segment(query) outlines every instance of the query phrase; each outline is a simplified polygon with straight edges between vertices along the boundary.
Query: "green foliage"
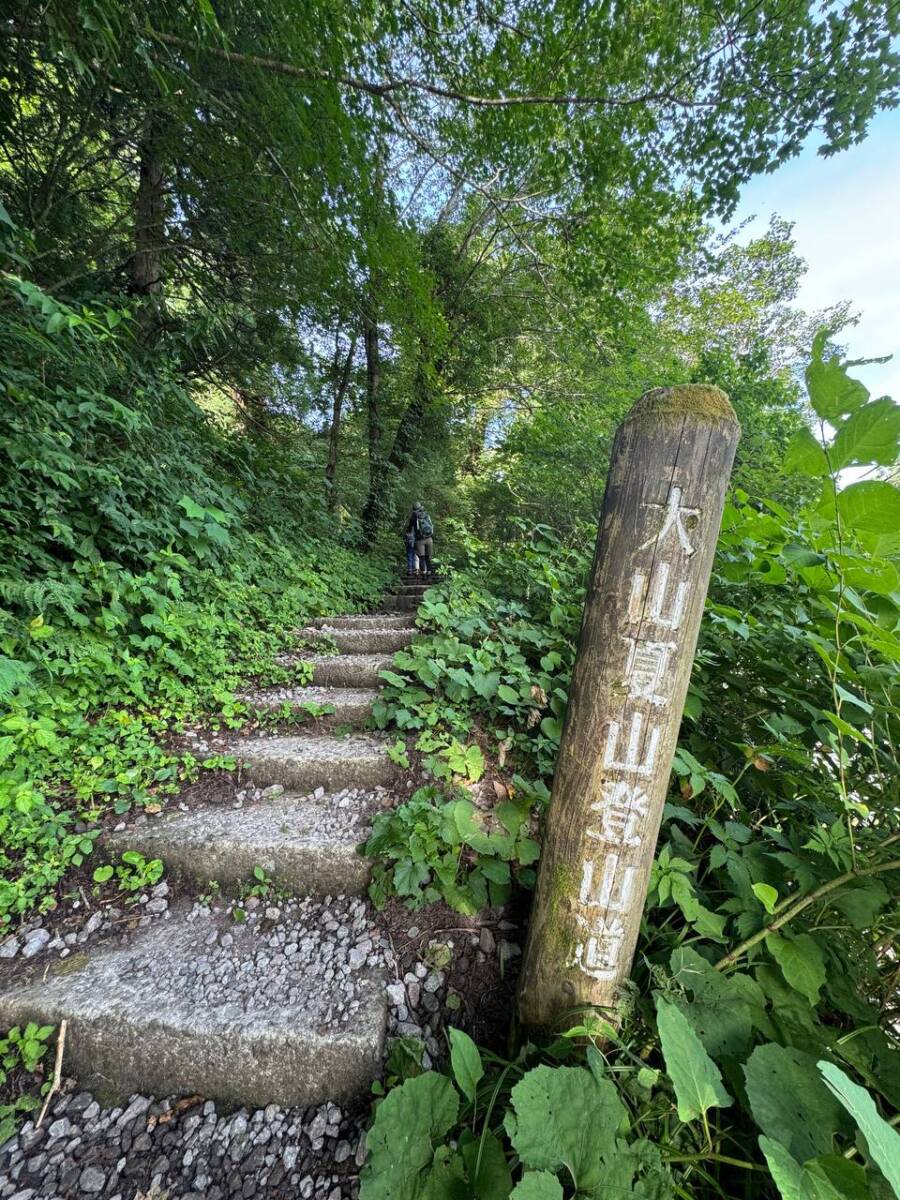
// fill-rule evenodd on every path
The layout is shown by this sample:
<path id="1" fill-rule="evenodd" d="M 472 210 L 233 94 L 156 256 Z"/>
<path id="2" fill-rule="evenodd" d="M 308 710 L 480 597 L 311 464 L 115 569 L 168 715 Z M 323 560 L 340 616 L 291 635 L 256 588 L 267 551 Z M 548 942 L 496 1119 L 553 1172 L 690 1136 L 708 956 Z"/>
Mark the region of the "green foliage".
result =
<path id="1" fill-rule="evenodd" d="M 554 1045 L 520 1085 L 514 1068 L 481 1055 L 485 1071 L 471 1100 L 458 1065 L 460 1089 L 491 1137 L 503 1137 L 514 1186 L 526 1195 L 595 1194 L 577 1175 L 602 1161 L 605 1186 L 647 1194 L 768 1196 L 773 1182 L 785 1197 L 882 1199 L 885 1121 L 900 1108 L 894 960 L 900 856 L 898 777 L 900 624 L 894 484 L 884 477 L 842 485 L 835 466 L 858 448 L 873 470 L 897 460 L 896 423 L 883 401 L 870 401 L 818 337 L 811 375 L 811 402 L 830 417 L 795 436 L 793 507 L 736 489 L 727 505 L 633 971 L 633 983 L 620 1004 L 617 1027 L 590 1018 L 570 1033 L 602 1044 L 606 1067 L 590 1048 L 586 1066 L 561 1065 Z M 462 571 L 429 594 L 421 612 L 424 633 L 391 673 L 383 719 L 432 736 L 477 737 L 493 781 L 511 769 L 523 772 L 510 790 L 523 802 L 523 775 L 545 773 L 565 707 L 548 707 L 554 691 L 567 694 L 587 552 L 566 550 L 543 530 L 507 543 L 500 553 L 461 538 Z M 582 1146 L 576 1135 L 591 1126 L 580 1105 L 595 1067 L 627 1115 L 634 1142 L 626 1146 L 612 1117 Z M 523 1134 L 510 1098 L 502 1131 L 482 1108 L 498 1086 L 497 1103 L 521 1086 L 535 1117 Z M 648 1183 L 644 1144 L 658 1146 L 664 1181 Z M 506 798 L 506 783 L 487 801 L 481 792 L 482 820 L 495 820 Z M 497 686 L 472 687 L 475 667 Z M 854 1143 L 855 1122 L 871 1121 L 870 1131 Z M 423 842 L 422 879 L 434 870 Z M 403 825 L 403 806 L 390 819 Z"/>
<path id="2" fill-rule="evenodd" d="M 666 1068 L 676 1093 L 679 1119 L 690 1122 L 700 1116 L 706 1125 L 708 1110 L 713 1107 L 727 1107 L 732 1101 L 722 1083 L 721 1074 L 686 1016 L 676 1006 L 659 997 L 657 1001 L 657 1027 Z"/>
<path id="3" fill-rule="evenodd" d="M 35 1073 L 49 1049 L 49 1041 L 55 1030 L 53 1025 L 43 1026 L 30 1022 L 23 1028 L 16 1025 L 0 1038 L 0 1146 L 14 1133 L 20 1116 L 37 1108 L 40 1103 L 40 1098 L 50 1086 L 48 1081 L 39 1088 L 39 1095 L 25 1090 Z"/>
<path id="4" fill-rule="evenodd" d="M 409 800 L 395 808 L 377 815 L 363 852 L 375 859 L 370 895 L 379 907 L 393 894 L 404 898 L 411 907 L 419 907 L 441 898 L 458 911 L 471 915 L 487 905 L 503 904 L 508 898 L 513 877 L 530 887 L 534 877 L 531 867 L 538 854 L 537 844 L 528 836 L 531 817 L 531 793 L 525 788 L 521 799 L 511 799 L 488 812 L 476 807 L 463 789 L 456 789 L 449 799 L 439 787 L 431 786 L 418 789 Z"/>
<path id="5" fill-rule="evenodd" d="M 486 1200 L 504 1200 L 511 1195 L 528 1200 L 560 1200 L 563 1185 L 595 1200 L 613 1200 L 623 1194 L 665 1200 L 675 1194 L 659 1154 L 641 1138 L 630 1139 L 632 1115 L 599 1065 L 592 1069 L 537 1062 L 533 1046 L 508 1064 L 491 1056 L 486 1072 L 476 1049 L 458 1030 L 451 1030 L 453 1076 L 461 1096 L 448 1078 L 432 1072 L 408 1080 L 379 1103 L 368 1139 L 369 1156 L 361 1177 L 361 1200 L 383 1197 L 434 1198 L 455 1194 Z M 459 1191 L 439 1190 L 449 1177 Z M 514 1188 L 514 1173 L 522 1176 Z"/>
<path id="6" fill-rule="evenodd" d="M 121 889 L 126 892 L 134 892 L 141 891 L 156 884 L 163 877 L 164 865 L 160 859 L 147 860 L 139 851 L 128 850 L 122 853 L 119 865 L 114 867 L 111 863 L 94 869 L 92 877 L 95 883 L 102 884 L 107 882 L 115 876 Z"/>
<path id="7" fill-rule="evenodd" d="M 234 767 L 233 760 L 211 758 L 204 764 L 172 739 L 187 721 L 203 719 L 235 729 L 246 712 L 233 693 L 247 675 L 274 682 L 290 677 L 273 663 L 290 630 L 316 616 L 373 601 L 384 586 L 385 570 L 377 560 L 365 561 L 312 521 L 299 467 L 286 444 L 249 442 L 214 423 L 192 400 L 164 359 L 151 365 L 138 355 L 127 312 L 84 307 L 75 313 L 37 289 L 6 279 L 7 294 L 19 299 L 0 321 L 6 352 L 0 372 L 0 455 L 6 462 L 0 501 L 0 839 L 0 925 L 37 907 L 52 907 L 59 881 L 91 855 L 103 814 L 159 802 L 202 769 Z M 125 861 L 116 874 L 128 890 L 150 880 L 143 865 Z M 294 495 L 294 505 L 270 497 Z"/>
<path id="8" fill-rule="evenodd" d="M 880 1116 L 869 1093 L 851 1080 L 846 1073 L 832 1063 L 821 1061 L 818 1065 L 828 1087 L 854 1119 L 865 1139 L 869 1153 L 896 1195 L 900 1196 L 900 1135 Z"/>

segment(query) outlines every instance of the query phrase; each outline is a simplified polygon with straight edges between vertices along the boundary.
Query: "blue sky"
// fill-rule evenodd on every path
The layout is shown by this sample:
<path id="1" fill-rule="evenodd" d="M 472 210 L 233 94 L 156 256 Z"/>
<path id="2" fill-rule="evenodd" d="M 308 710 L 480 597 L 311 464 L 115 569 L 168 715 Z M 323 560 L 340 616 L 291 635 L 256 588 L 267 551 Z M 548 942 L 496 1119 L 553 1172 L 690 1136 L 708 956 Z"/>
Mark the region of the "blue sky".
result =
<path id="1" fill-rule="evenodd" d="M 854 370 L 874 395 L 888 394 L 900 401 L 900 110 L 880 114 L 872 123 L 865 142 L 827 160 L 817 155 L 814 143 L 774 174 L 755 179 L 745 188 L 736 221 L 755 214 L 758 219 L 747 232 L 762 232 L 772 212 L 794 222 L 794 236 L 798 251 L 809 266 L 796 303 L 809 311 L 846 299 L 862 314 L 859 324 L 839 335 L 851 358 L 894 355 L 893 361 Z"/>

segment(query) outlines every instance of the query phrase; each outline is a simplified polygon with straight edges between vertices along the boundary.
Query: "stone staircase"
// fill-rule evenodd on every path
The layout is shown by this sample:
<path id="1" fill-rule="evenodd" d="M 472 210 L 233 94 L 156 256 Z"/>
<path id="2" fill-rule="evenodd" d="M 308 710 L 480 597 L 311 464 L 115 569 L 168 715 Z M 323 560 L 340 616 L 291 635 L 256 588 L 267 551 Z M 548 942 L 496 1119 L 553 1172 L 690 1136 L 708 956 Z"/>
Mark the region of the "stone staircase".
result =
<path id="1" fill-rule="evenodd" d="M 338 652 L 316 655 L 311 686 L 268 689 L 252 697 L 259 707 L 333 706 L 328 722 L 355 727 L 352 733 L 303 732 L 290 736 L 258 736 L 235 744 L 246 778 L 266 791 L 258 802 L 239 807 L 210 803 L 143 821 L 110 837 L 112 851 L 133 849 L 164 861 L 169 876 L 196 893 L 213 880 L 232 893 L 260 865 L 277 886 L 298 897 L 254 912 L 240 925 L 221 907 L 218 911 L 187 901 L 119 945 L 104 945 L 49 966 L 39 978 L 0 993 L 0 1026 L 67 1021 L 65 1070 L 98 1095 L 114 1098 L 137 1092 L 171 1095 L 193 1093 L 242 1105 L 303 1105 L 350 1098 L 365 1089 L 381 1067 L 387 1007 L 385 957 L 363 896 L 369 880 L 368 862 L 356 853 L 376 811 L 387 803 L 398 772 L 378 735 L 361 732 L 377 694 L 378 674 L 414 636 L 415 611 L 426 586 L 400 586 L 383 613 L 321 620 L 303 634 Z M 310 660 L 297 653 L 285 655 L 284 662 Z"/>

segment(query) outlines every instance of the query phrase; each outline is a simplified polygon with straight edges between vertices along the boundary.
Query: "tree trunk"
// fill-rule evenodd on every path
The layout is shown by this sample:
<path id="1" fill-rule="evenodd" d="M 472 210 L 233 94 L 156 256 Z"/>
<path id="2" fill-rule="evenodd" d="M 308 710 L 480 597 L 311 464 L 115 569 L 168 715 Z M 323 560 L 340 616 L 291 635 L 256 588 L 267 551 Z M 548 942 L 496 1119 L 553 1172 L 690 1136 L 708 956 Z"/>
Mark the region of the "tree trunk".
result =
<path id="1" fill-rule="evenodd" d="M 364 318 L 363 332 L 366 363 L 366 394 L 369 478 L 368 493 L 362 516 L 363 529 L 369 541 L 374 536 L 382 509 L 385 483 L 382 451 L 381 382 L 381 369 L 378 324 L 368 310 Z"/>
<path id="2" fill-rule="evenodd" d="M 135 207 L 135 248 L 131 266 L 131 292 L 144 301 L 138 312 L 138 321 L 146 332 L 157 324 L 162 283 L 162 254 L 165 238 L 165 177 L 160 145 L 158 119 L 151 115 L 146 123 L 144 135 L 139 144 L 139 179 Z"/>
<path id="3" fill-rule="evenodd" d="M 337 505 L 337 494 L 335 488 L 335 477 L 338 458 L 339 438 L 343 403 L 349 383 L 357 341 L 357 337 L 354 333 L 339 379 L 335 379 L 335 386 L 329 438 L 328 455 L 325 470 L 326 503 L 329 511 L 334 511 Z"/>

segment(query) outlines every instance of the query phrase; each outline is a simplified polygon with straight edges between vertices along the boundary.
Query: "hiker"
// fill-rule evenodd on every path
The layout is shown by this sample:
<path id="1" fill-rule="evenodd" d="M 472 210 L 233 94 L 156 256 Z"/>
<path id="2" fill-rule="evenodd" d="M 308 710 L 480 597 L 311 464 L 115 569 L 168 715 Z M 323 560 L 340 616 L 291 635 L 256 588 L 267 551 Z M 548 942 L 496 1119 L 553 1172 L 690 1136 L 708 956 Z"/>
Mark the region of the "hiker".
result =
<path id="1" fill-rule="evenodd" d="M 424 578 L 433 574 L 432 556 L 433 548 L 433 522 L 421 502 L 417 502 L 414 506 L 406 527 L 408 568 L 411 561 L 409 546 L 409 539 L 412 535 L 414 551 L 419 560 L 418 569 L 419 576 Z M 415 574 L 414 566 L 411 573 Z"/>
<path id="2" fill-rule="evenodd" d="M 415 577 L 418 573 L 418 558 L 415 551 L 415 533 L 408 528 L 405 533 L 405 539 L 407 563 L 407 577 Z"/>

